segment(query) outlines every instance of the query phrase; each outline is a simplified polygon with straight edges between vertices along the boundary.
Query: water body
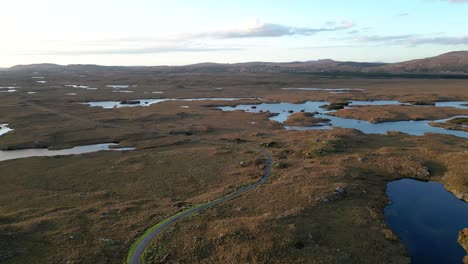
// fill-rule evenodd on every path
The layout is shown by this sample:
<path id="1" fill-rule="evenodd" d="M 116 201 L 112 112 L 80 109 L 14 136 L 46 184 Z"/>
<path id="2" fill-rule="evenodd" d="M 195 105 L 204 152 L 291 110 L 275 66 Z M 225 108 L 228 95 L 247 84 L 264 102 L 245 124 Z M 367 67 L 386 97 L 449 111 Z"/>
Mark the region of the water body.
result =
<path id="1" fill-rule="evenodd" d="M 0 136 L 1 136 L 13 130 L 14 129 L 9 128 L 8 125 L 9 124 L 0 124 Z"/>
<path id="2" fill-rule="evenodd" d="M 0 93 L 10 93 L 18 91 L 15 89 L 1 89 L 0 87 Z"/>
<path id="3" fill-rule="evenodd" d="M 73 85 L 65 85 L 65 87 L 77 88 L 80 89 L 93 90 L 97 90 L 98 88 L 91 87 L 83 85 L 77 85 L 71 84 Z"/>
<path id="4" fill-rule="evenodd" d="M 100 107 L 106 109 L 120 108 L 127 107 L 148 106 L 162 102 L 167 101 L 180 101 L 184 102 L 189 101 L 203 101 L 207 100 L 212 101 L 224 101 L 247 100 L 254 100 L 259 98 L 197 98 L 187 99 L 167 98 L 161 99 L 136 99 L 131 101 L 140 101 L 140 104 L 121 104 L 121 101 L 103 101 L 91 102 L 81 103 L 93 107 Z"/>
<path id="5" fill-rule="evenodd" d="M 0 87 L 0 89 L 5 89 L 9 90 L 13 89 L 17 89 L 19 87 L 13 86 L 6 86 L 4 87 Z"/>
<path id="6" fill-rule="evenodd" d="M 394 100 L 377 100 L 375 101 L 350 101 L 349 105 L 350 107 L 355 106 L 375 106 L 394 105 L 412 105 L 408 103 L 404 103 Z"/>
<path id="7" fill-rule="evenodd" d="M 326 91 L 337 92 L 356 91 L 363 91 L 366 89 L 354 88 L 280 88 L 283 90 L 290 90 L 309 91 Z"/>
<path id="8" fill-rule="evenodd" d="M 435 105 L 437 107 L 451 107 L 463 109 L 468 109 L 468 102 L 460 101 L 450 101 L 448 102 L 436 102 Z"/>
<path id="9" fill-rule="evenodd" d="M 125 89 L 129 88 L 129 85 L 106 85 L 106 87 L 109 87 L 115 89 Z"/>
<path id="10" fill-rule="evenodd" d="M 462 201 L 458 199 L 452 194 L 446 191 L 441 183 L 433 182 L 425 182 L 409 179 L 402 179 L 388 184 L 387 189 L 387 194 L 392 203 L 384 209 L 386 222 L 393 231 L 399 236 L 406 248 L 413 264 L 443 263 L 446 264 L 457 263 L 462 263 L 463 256 L 466 254 L 464 250 L 457 242 L 458 232 L 464 228 L 468 227 L 468 203 Z"/>
<path id="11" fill-rule="evenodd" d="M 284 127 L 289 130 L 317 130 L 332 129 L 333 127 L 350 128 L 359 130 L 367 134 L 385 134 L 391 131 L 395 131 L 418 136 L 428 133 L 435 133 L 452 135 L 465 138 L 468 138 L 468 132 L 453 130 L 449 130 L 442 128 L 429 125 L 430 122 L 441 122 L 445 120 L 396 121 L 392 122 L 372 123 L 358 119 L 344 118 L 327 115 L 331 112 L 319 107 L 329 103 L 320 101 L 309 101 L 301 104 L 285 103 L 273 103 L 251 104 L 232 106 L 216 107 L 224 111 L 234 111 L 238 110 L 255 113 L 266 112 L 277 114 L 276 116 L 270 117 L 270 120 L 275 121 L 283 124 L 291 114 L 303 111 L 312 113 L 317 112 L 314 117 L 321 118 L 326 118 L 331 120 L 323 126 L 304 127 L 290 126 Z M 387 105 L 402 104 L 397 101 L 351 101 L 349 107 L 360 105 Z M 458 107 L 462 104 L 454 103 L 451 107 Z M 446 107 L 445 105 L 439 107 Z"/>
<path id="12" fill-rule="evenodd" d="M 111 92 L 118 93 L 133 93 L 133 91 L 125 90 L 115 90 L 117 91 L 113 91 Z"/>
<path id="13" fill-rule="evenodd" d="M 108 143 L 104 144 L 99 144 L 80 146 L 75 147 L 68 149 L 57 150 L 39 149 L 9 150 L 11 151 L 0 151 L 0 161 L 23 158 L 31 157 L 48 156 L 73 155 L 96 152 L 101 151 L 128 151 L 135 150 L 135 148 L 110 148 L 113 146 L 119 145 L 114 143 Z"/>

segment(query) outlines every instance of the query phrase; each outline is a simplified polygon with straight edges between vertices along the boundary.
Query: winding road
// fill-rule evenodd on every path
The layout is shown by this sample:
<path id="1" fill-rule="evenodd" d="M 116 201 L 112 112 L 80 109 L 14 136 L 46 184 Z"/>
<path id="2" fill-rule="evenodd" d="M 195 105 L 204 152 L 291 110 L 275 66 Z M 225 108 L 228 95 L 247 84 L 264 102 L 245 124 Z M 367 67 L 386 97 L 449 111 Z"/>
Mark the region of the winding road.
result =
<path id="1" fill-rule="evenodd" d="M 126 260 L 127 264 L 139 264 L 142 256 L 152 239 L 165 230 L 168 226 L 181 219 L 201 211 L 218 205 L 238 197 L 254 189 L 265 182 L 270 176 L 272 159 L 270 154 L 262 148 L 256 148 L 256 150 L 262 153 L 266 158 L 266 168 L 263 176 L 258 182 L 254 183 L 218 199 L 202 204 L 190 208 L 180 212 L 160 222 L 146 231 L 146 232 L 135 241 L 131 248 Z"/>

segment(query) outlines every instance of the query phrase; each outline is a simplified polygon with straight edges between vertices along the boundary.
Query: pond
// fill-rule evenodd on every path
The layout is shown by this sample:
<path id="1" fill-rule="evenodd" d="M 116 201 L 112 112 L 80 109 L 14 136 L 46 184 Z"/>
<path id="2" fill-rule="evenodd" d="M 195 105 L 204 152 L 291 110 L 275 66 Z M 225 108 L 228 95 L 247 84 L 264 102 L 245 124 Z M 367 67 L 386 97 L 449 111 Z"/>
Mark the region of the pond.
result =
<path id="1" fill-rule="evenodd" d="M 82 85 L 68 84 L 70 85 L 65 85 L 65 87 L 75 88 L 79 89 L 92 90 L 96 90 L 99 88 L 89 87 L 91 86 Z"/>
<path id="2" fill-rule="evenodd" d="M 103 101 L 91 102 L 81 103 L 93 107 L 100 107 L 106 109 L 120 108 L 127 107 L 148 106 L 162 102 L 167 101 L 180 101 L 184 102 L 195 101 L 224 101 L 247 100 L 254 100 L 259 98 L 190 98 L 186 99 L 170 98 L 164 98 L 160 99 L 143 99 L 127 100 L 127 102 L 132 102 L 131 104 L 120 101 Z"/>
<path id="3" fill-rule="evenodd" d="M 270 117 L 270 120 L 282 123 L 286 121 L 288 117 L 294 113 L 302 112 L 316 113 L 313 117 L 320 118 L 325 118 L 331 120 L 327 123 L 325 123 L 321 126 L 306 127 L 290 126 L 285 126 L 285 129 L 292 130 L 317 130 L 332 129 L 333 127 L 350 128 L 359 130 L 364 133 L 369 134 L 385 134 L 391 131 L 395 131 L 412 135 L 420 136 L 426 133 L 435 133 L 452 135 L 465 138 L 468 138 L 468 132 L 456 130 L 449 130 L 439 127 L 430 126 L 429 122 L 441 122 L 445 120 L 429 120 L 384 122 L 380 123 L 372 123 L 361 120 L 349 118 L 343 118 L 329 115 L 327 114 L 334 111 L 327 111 L 319 106 L 328 104 L 328 102 L 318 101 L 306 101 L 308 102 L 298 104 L 281 102 L 277 103 L 248 104 L 233 106 L 215 107 L 223 111 L 234 111 L 238 110 L 255 113 L 264 112 L 269 112 L 277 115 Z M 367 105 L 390 105 L 403 104 L 397 101 L 350 101 L 349 107 Z M 463 107 L 461 102 L 453 103 L 452 101 L 451 107 Z M 447 102 L 439 107 L 447 107 L 450 102 Z"/>
<path id="4" fill-rule="evenodd" d="M 135 150 L 135 148 L 111 148 L 114 146 L 119 145 L 114 143 L 105 143 L 103 144 L 99 144 L 80 146 L 75 147 L 67 149 L 58 150 L 40 149 L 32 149 L 16 150 L 0 151 L 0 161 L 31 157 L 48 156 L 73 155 L 89 153 L 101 151 L 128 151 Z"/>
<path id="5" fill-rule="evenodd" d="M 1 136 L 13 130 L 14 129 L 9 128 L 8 125 L 9 124 L 0 124 L 0 136 Z"/>
<path id="6" fill-rule="evenodd" d="M 435 182 L 424 182 L 411 179 L 403 179 L 394 182 L 390 182 L 387 187 L 387 194 L 391 202 L 384 210 L 386 223 L 400 239 L 405 246 L 414 264 L 442 263 L 446 264 L 455 263 L 462 263 L 463 256 L 467 253 L 457 242 L 458 236 L 458 232 L 464 228 L 468 227 L 468 203 L 462 201 L 458 199 L 452 194 L 444 189 L 442 184 Z"/>
<path id="7" fill-rule="evenodd" d="M 129 88 L 129 85 L 106 85 L 106 87 L 107 87 L 115 89 L 124 89 Z"/>
<path id="8" fill-rule="evenodd" d="M 363 91 L 366 89 L 356 88 L 280 88 L 283 90 L 287 90 L 306 91 L 327 91 L 331 93 L 345 93 L 353 91 Z"/>

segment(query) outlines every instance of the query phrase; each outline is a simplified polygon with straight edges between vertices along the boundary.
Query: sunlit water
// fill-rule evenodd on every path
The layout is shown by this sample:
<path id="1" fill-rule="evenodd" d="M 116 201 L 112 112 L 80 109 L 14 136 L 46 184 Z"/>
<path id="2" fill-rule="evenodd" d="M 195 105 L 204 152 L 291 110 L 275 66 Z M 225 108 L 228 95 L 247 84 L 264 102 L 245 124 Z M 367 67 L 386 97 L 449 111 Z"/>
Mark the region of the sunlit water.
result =
<path id="1" fill-rule="evenodd" d="M 68 149 L 57 150 L 39 149 L 10 150 L 6 151 L 0 151 L 0 161 L 23 158 L 31 157 L 46 156 L 74 155 L 96 152 L 101 151 L 128 151 L 135 150 L 135 148 L 110 148 L 113 146 L 119 145 L 114 143 L 109 143 L 105 144 L 99 144 L 80 146 L 75 147 Z"/>
<path id="2" fill-rule="evenodd" d="M 385 209 L 385 218 L 387 223 L 394 233 L 399 236 L 406 248 L 413 264 L 419 264 L 442 263 L 446 264 L 457 263 L 462 263 L 463 256 L 466 254 L 462 247 L 457 243 L 458 232 L 464 228 L 468 227 L 468 203 L 462 201 L 458 199 L 452 194 L 446 191 L 441 183 L 433 182 L 423 182 L 410 179 L 402 179 L 388 184 L 387 189 L 387 194 L 391 202 Z"/>
<path id="3" fill-rule="evenodd" d="M 0 136 L 1 136 L 13 130 L 14 129 L 9 128 L 8 125 L 9 124 L 0 124 Z"/>
<path id="4" fill-rule="evenodd" d="M 228 101 L 243 100 L 258 99 L 256 98 L 192 98 L 187 99 L 167 98 L 161 99 L 137 99 L 131 101 L 138 101 L 141 103 L 135 104 L 122 104 L 121 101 L 103 101 L 91 102 L 81 103 L 93 107 L 100 107 L 105 109 L 120 108 L 127 107 L 148 106 L 162 102 L 167 101 L 179 101 L 183 102 L 198 101 Z"/>
<path id="5" fill-rule="evenodd" d="M 460 137 L 468 138 L 468 132 L 453 130 L 449 130 L 442 128 L 429 125 L 430 122 L 441 122 L 447 120 L 429 120 L 407 121 L 402 121 L 375 123 L 371 123 L 366 121 L 349 118 L 344 118 L 328 115 L 332 111 L 328 111 L 320 107 L 329 103 L 318 101 L 308 101 L 308 102 L 297 104 L 280 102 L 278 103 L 246 104 L 242 105 L 217 107 L 223 111 L 234 111 L 238 110 L 255 113 L 264 112 L 269 112 L 277 115 L 270 117 L 270 120 L 284 123 L 290 115 L 303 111 L 311 113 L 316 113 L 313 117 L 320 118 L 325 118 L 331 120 L 323 126 L 304 127 L 292 126 L 284 126 L 289 130 L 317 130 L 332 129 L 333 127 L 350 128 L 359 130 L 367 134 L 385 134 L 391 131 L 395 131 L 413 135 L 423 135 L 426 133 L 435 133 L 452 135 Z M 351 101 L 348 107 L 367 105 L 398 105 L 403 103 L 396 101 Z M 447 102 L 437 105 L 434 107 L 447 107 L 464 108 L 464 102 Z M 412 106 L 416 108 L 421 106 Z"/>
<path id="6" fill-rule="evenodd" d="M 125 89 L 129 88 L 129 85 L 107 85 L 105 86 L 111 88 L 116 89 Z"/>
<path id="7" fill-rule="evenodd" d="M 65 87 L 75 88 L 79 89 L 92 90 L 96 90 L 99 88 L 96 88 L 84 85 L 77 85 L 71 84 L 69 85 L 65 85 Z"/>
<path id="8" fill-rule="evenodd" d="M 366 89 L 354 88 L 280 88 L 283 90 L 287 90 L 306 91 L 321 91 L 338 92 L 357 91 L 363 91 Z"/>

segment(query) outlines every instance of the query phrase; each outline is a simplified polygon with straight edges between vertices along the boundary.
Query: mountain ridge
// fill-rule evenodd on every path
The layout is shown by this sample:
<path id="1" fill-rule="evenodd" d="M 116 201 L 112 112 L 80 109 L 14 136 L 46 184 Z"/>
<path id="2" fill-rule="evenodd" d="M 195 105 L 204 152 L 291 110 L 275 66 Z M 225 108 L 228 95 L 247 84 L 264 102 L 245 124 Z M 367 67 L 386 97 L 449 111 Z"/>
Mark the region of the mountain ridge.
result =
<path id="1" fill-rule="evenodd" d="M 12 71 L 36 71 L 57 72 L 80 71 L 92 71 L 113 70 L 117 71 L 134 70 L 138 70 L 153 71 L 171 73 L 199 73 L 228 72 L 261 73 L 288 72 L 334 72 L 369 73 L 417 73 L 438 74 L 443 73 L 464 74 L 468 74 L 468 51 L 453 51 L 436 56 L 394 63 L 368 62 L 342 61 L 337 61 L 330 59 L 286 62 L 262 62 L 256 61 L 252 62 L 232 63 L 218 63 L 206 62 L 188 65 L 176 66 L 104 66 L 93 64 L 77 64 L 63 65 L 48 63 L 21 65 L 17 65 L 3 70 Z"/>

